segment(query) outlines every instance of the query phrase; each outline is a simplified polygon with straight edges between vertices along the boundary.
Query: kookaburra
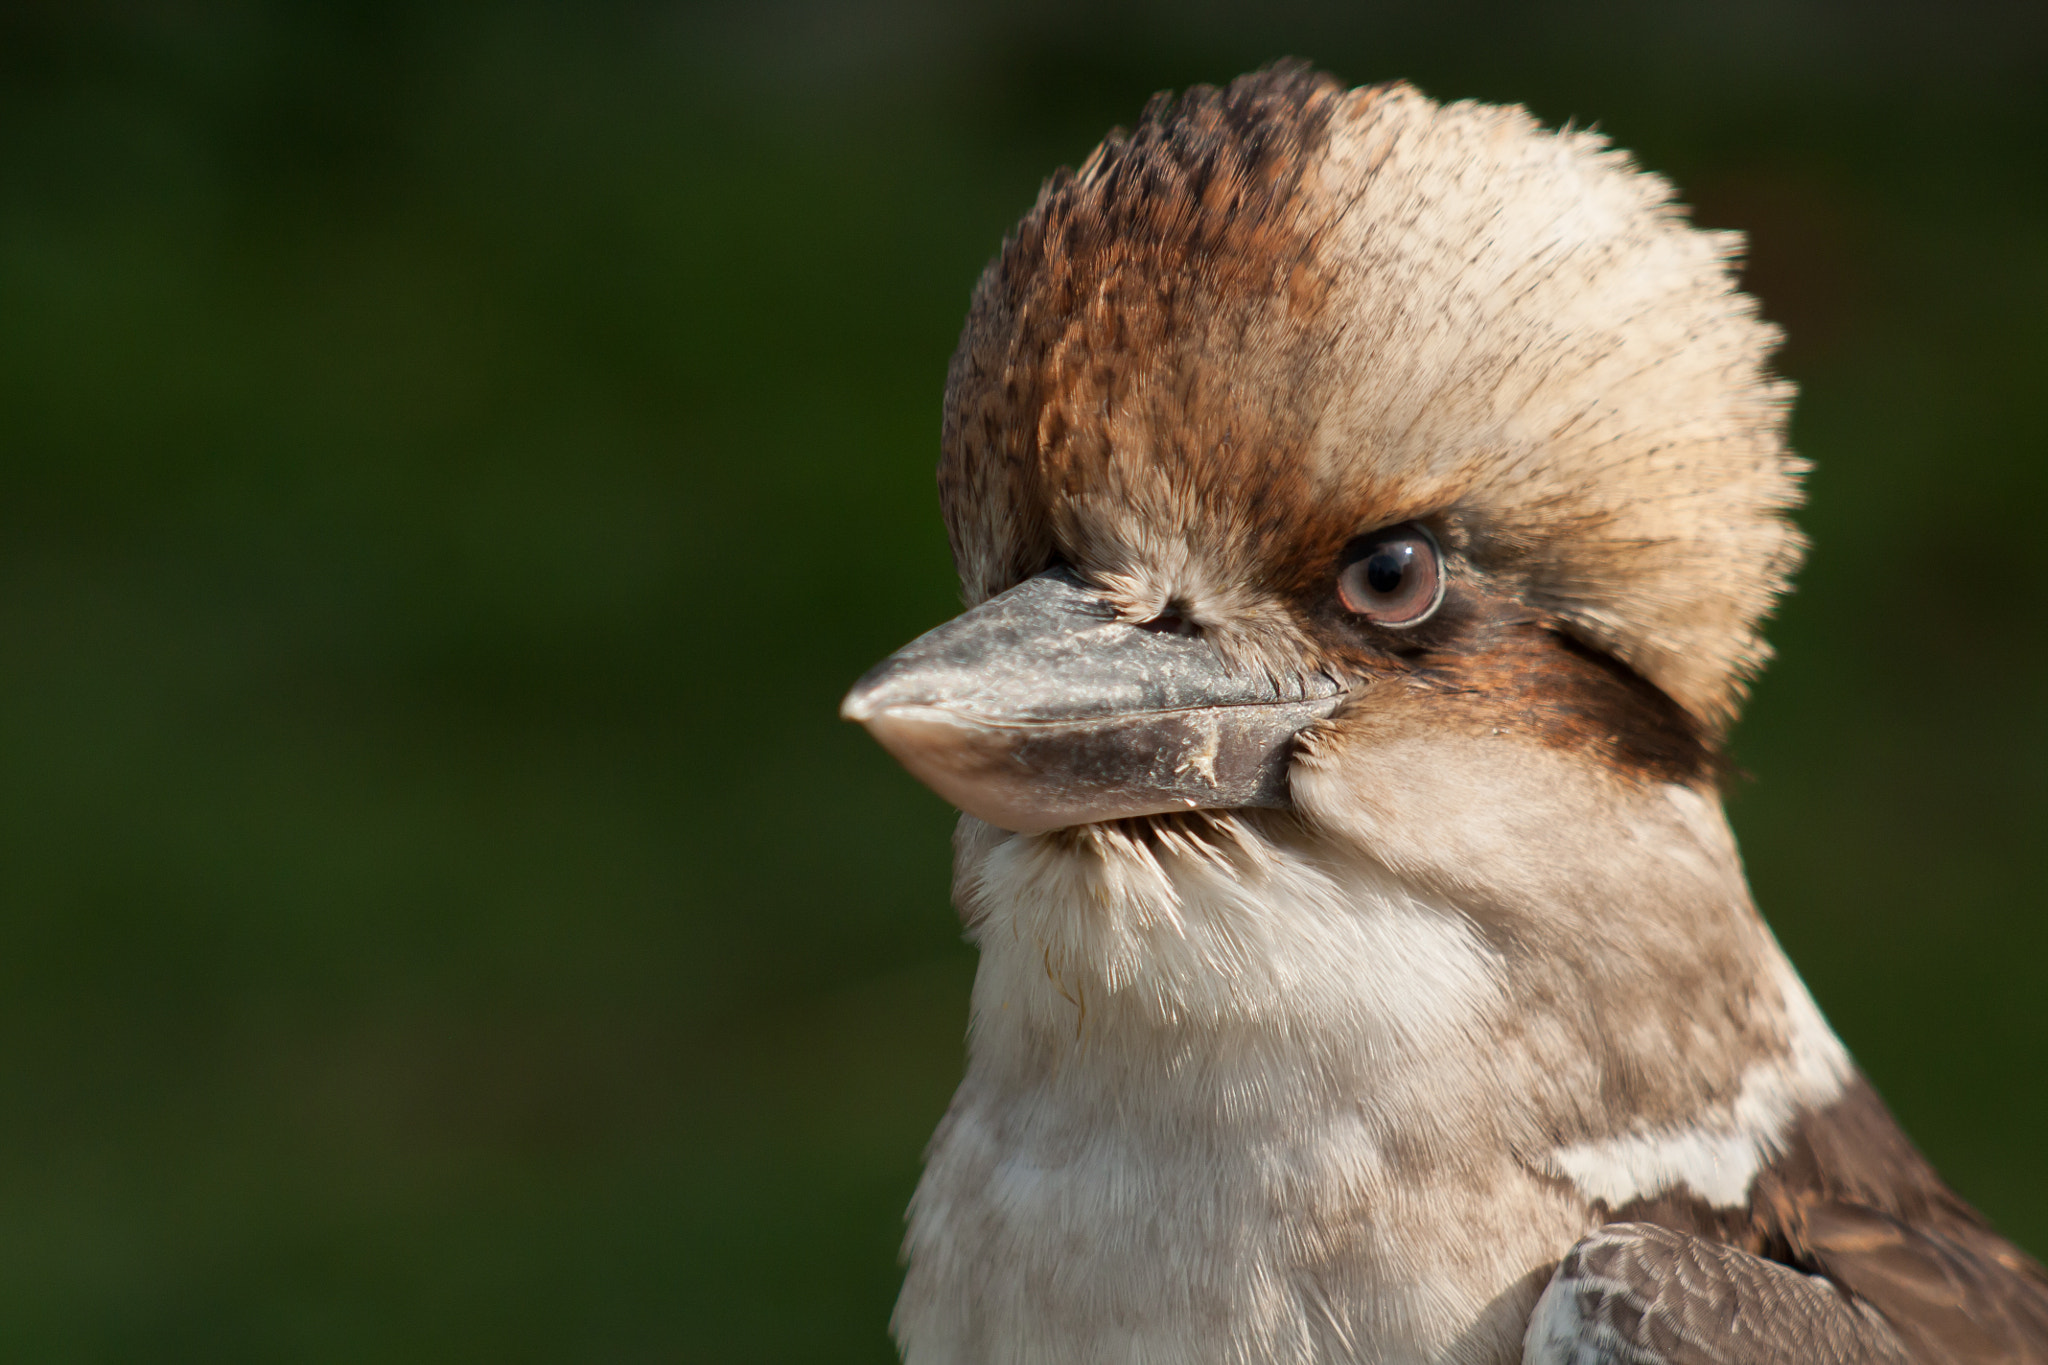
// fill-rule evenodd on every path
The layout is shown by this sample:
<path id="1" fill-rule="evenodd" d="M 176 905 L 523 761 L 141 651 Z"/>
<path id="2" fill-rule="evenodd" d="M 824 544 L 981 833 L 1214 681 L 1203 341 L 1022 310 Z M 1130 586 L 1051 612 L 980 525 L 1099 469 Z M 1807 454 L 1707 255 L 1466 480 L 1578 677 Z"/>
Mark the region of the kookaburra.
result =
<path id="1" fill-rule="evenodd" d="M 1766 370 L 1776 334 L 1731 280 L 1735 238 L 1691 227 L 1665 184 L 1586 131 L 1547 132 L 1519 109 L 1433 102 L 1401 84 L 1351 91 L 1292 63 L 1153 105 L 1073 172 L 1055 175 L 980 281 L 946 386 L 939 488 L 968 610 L 876 667 L 843 704 L 909 770 L 959 807 L 954 895 L 978 954 L 965 1078 L 936 1135 L 909 1216 L 907 1276 L 892 1325 L 909 1365 L 1306 1365 L 1310 1362 L 1775 1362 L 2048 1361 L 2048 1277 L 1939 1181 L 1856 1069 L 1755 909 L 1718 795 L 1726 732 L 1766 649 L 1758 628 L 1799 557 L 1799 463 L 1783 439 L 1790 390 Z"/>

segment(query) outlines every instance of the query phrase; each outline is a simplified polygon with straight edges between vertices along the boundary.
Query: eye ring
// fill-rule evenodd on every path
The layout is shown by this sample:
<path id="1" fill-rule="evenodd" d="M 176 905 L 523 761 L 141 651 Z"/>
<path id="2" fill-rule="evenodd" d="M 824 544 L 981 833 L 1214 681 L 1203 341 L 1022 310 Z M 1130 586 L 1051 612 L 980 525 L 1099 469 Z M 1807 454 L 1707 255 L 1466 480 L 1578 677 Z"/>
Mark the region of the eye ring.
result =
<path id="1" fill-rule="evenodd" d="M 1429 619 L 1439 608 L 1445 595 L 1447 577 L 1439 544 L 1426 527 L 1414 522 L 1403 522 L 1374 531 L 1353 540 L 1341 557 L 1335 580 L 1339 599 L 1346 610 L 1386 629 L 1408 629 Z"/>

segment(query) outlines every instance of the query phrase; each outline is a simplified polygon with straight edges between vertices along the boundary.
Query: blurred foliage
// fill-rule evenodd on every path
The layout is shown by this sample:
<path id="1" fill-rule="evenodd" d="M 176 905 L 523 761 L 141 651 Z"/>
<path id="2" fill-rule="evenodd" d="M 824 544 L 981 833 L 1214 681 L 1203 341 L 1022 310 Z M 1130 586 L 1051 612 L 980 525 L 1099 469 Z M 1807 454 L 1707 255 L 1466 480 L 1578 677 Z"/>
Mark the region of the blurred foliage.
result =
<path id="1" fill-rule="evenodd" d="M 1782 652 L 1740 736 L 1735 812 L 1764 906 L 1853 1048 L 1954 1183 L 2026 1243 L 2048 1250 L 2044 855 L 2044 382 L 2048 367 L 2048 40 L 2034 7 L 1949 5 L 1022 4 L 976 9 L 915 0 L 754 6 L 18 2 L 0 10 L 0 1317 L 0 1350 L 33 1360 L 884 1361 L 902 1203 L 957 1072 L 971 963 L 946 902 L 949 813 L 832 713 L 850 679 L 954 604 L 930 483 L 942 373 L 972 279 L 1045 175 L 1165 89 L 1301 52 L 1356 83 L 1405 75 L 1436 95 L 1526 102 L 1546 120 L 1596 123 L 1681 184 L 1703 221 L 1752 233 L 1751 284 L 1789 330 L 1817 553 L 1775 633 Z"/>

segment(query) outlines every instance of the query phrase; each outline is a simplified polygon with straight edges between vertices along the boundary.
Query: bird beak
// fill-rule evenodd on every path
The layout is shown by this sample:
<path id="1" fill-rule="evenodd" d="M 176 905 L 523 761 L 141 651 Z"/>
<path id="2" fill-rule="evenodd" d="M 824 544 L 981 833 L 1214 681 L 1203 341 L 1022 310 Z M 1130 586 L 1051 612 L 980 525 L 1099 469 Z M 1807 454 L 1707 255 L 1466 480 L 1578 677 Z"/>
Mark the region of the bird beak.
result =
<path id="1" fill-rule="evenodd" d="M 1105 820 L 1201 808 L 1288 807 L 1287 765 L 1296 733 L 1337 709 L 1342 688 L 1325 674 L 1278 678 L 1232 665 L 1208 639 L 1125 622 L 1066 569 L 1054 569 L 1032 578 L 917 639 L 872 669 L 845 698 L 840 715 L 863 724 L 910 772 L 963 810 L 999 827 L 1027 834 Z"/>

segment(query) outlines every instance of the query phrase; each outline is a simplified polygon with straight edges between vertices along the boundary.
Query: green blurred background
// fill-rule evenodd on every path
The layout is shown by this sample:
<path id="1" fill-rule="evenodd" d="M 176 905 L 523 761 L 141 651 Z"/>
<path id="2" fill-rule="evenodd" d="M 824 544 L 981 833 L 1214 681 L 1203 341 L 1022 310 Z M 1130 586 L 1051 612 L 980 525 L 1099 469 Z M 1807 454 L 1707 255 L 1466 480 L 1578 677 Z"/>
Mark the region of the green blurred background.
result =
<path id="1" fill-rule="evenodd" d="M 27 1361 L 885 1361 L 902 1205 L 957 1073 L 971 963 L 946 900 L 949 812 L 832 712 L 855 675 L 955 605 L 931 482 L 943 372 L 973 278 L 1046 174 L 1137 113 L 1147 95 L 1300 52 L 1356 83 L 1406 76 L 1434 95 L 1525 102 L 1549 122 L 1595 123 L 1680 183 L 1704 222 L 1752 233 L 1751 285 L 1789 330 L 1817 553 L 1775 631 L 1782 653 L 1740 734 L 1735 812 L 1761 900 L 1826 1008 L 1919 1140 L 1962 1190 L 2035 1251 L 2048 1251 L 2048 1021 L 2042 508 L 2048 484 L 2048 10 L 2036 5 L 1727 3 L 1660 6 L 1038 3 L 971 9 L 923 0 L 752 5 L 17 1 L 0 10 L 0 1356 Z"/>

